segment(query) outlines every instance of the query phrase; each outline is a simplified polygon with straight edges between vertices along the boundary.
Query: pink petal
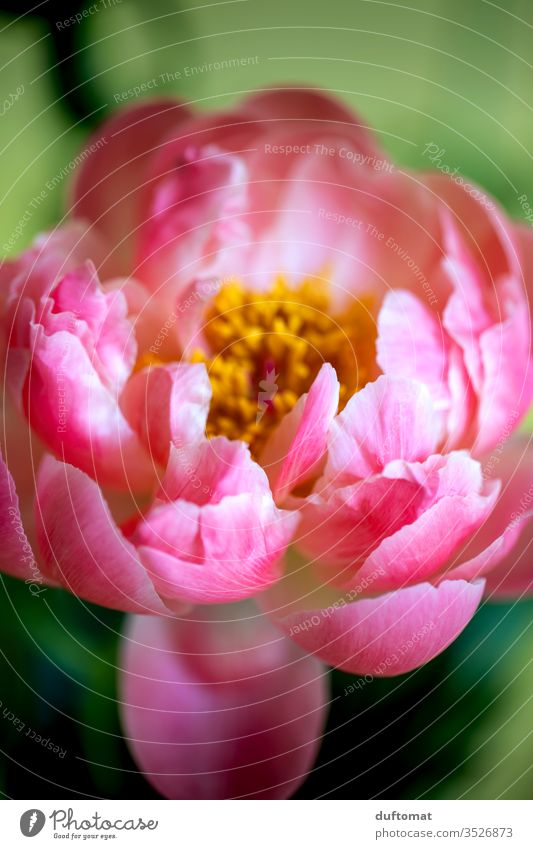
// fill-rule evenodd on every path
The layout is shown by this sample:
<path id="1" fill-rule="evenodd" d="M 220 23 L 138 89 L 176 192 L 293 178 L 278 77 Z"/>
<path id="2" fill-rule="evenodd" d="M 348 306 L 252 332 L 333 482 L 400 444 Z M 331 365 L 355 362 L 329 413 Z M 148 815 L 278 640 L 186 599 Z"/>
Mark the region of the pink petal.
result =
<path id="1" fill-rule="evenodd" d="M 519 249 L 520 269 L 520 278 L 527 296 L 530 312 L 533 312 L 533 232 L 532 225 L 515 225 L 514 235 Z"/>
<path id="2" fill-rule="evenodd" d="M 172 173 L 160 181 L 155 189 L 146 221 L 140 231 L 136 275 L 154 291 L 173 283 L 172 289 L 179 293 L 194 278 L 209 280 L 222 274 L 219 264 L 220 255 L 247 239 L 247 230 L 241 216 L 246 208 L 246 184 L 248 176 L 243 158 L 228 154 L 213 146 L 203 148 L 189 147 L 184 153 L 183 162 L 175 166 Z"/>
<path id="3" fill-rule="evenodd" d="M 517 409 L 523 415 L 533 399 L 533 376 L 530 363 L 531 336 L 529 312 L 522 283 L 515 273 L 516 260 L 514 256 L 509 261 L 510 270 L 494 279 L 487 279 L 485 266 L 476 266 L 465 239 L 448 218 L 445 225 L 445 241 L 447 253 L 445 264 L 454 290 L 444 312 L 444 323 L 449 333 L 463 349 L 465 364 L 479 399 L 477 452 L 481 453 L 497 443 L 500 429 L 505 423 L 509 409 Z"/>
<path id="4" fill-rule="evenodd" d="M 533 378 L 531 374 L 531 328 L 527 301 L 528 273 L 527 244 L 521 236 L 519 228 L 513 228 L 494 203 L 472 198 L 472 193 L 456 185 L 455 181 L 433 176 L 426 178 L 426 182 L 442 199 L 451 213 L 443 217 L 443 235 L 445 255 L 441 270 L 451 292 L 444 314 L 444 324 L 449 334 L 463 350 L 466 368 L 479 399 L 477 453 L 484 452 L 497 444 L 509 410 L 517 410 L 521 417 L 533 399 Z"/>
<path id="5" fill-rule="evenodd" d="M 32 431 L 25 415 L 16 408 L 11 398 L 6 392 L 3 401 L 3 424 L 0 436 L 0 448 L 6 464 L 13 479 L 19 502 L 19 507 L 25 532 L 32 547 L 36 552 L 33 502 L 34 500 L 36 470 L 45 452 L 44 446 Z M 20 388 L 17 393 L 21 399 Z"/>
<path id="6" fill-rule="evenodd" d="M 234 607 L 196 610 L 189 619 L 177 621 L 141 617 L 131 618 L 122 647 L 121 704 L 122 721 L 134 759 L 152 785 L 167 799 L 288 798 L 295 792 L 311 768 L 318 749 L 325 718 L 327 699 L 326 677 L 319 662 L 302 652 L 255 612 Z"/>
<path id="7" fill-rule="evenodd" d="M 435 575 L 465 540 L 478 530 L 491 513 L 499 490 L 494 489 L 485 495 L 474 493 L 466 495 L 446 495 L 425 511 L 411 525 L 406 525 L 382 541 L 378 547 L 372 552 L 354 578 L 355 583 L 367 580 L 372 576 L 376 576 L 372 584 L 372 590 L 376 592 L 406 586 L 420 582 Z"/>
<path id="8" fill-rule="evenodd" d="M 158 497 L 163 501 L 185 500 L 201 505 L 219 503 L 224 497 L 240 495 L 244 492 L 261 495 L 270 493 L 270 488 L 264 471 L 251 457 L 248 446 L 238 440 L 232 441 L 224 437 L 217 437 L 208 441 L 205 437 L 201 441 L 171 447 L 168 467 Z"/>
<path id="9" fill-rule="evenodd" d="M 286 123 L 291 120 L 296 122 L 313 121 L 328 123 L 341 123 L 345 132 L 350 134 L 358 149 L 378 156 L 382 155 L 377 138 L 367 125 L 362 123 L 361 118 L 346 107 L 341 101 L 336 99 L 329 94 L 316 89 L 300 87 L 296 88 L 288 86 L 262 90 L 249 95 L 243 102 L 242 107 L 252 118 L 270 122 L 274 120 Z"/>
<path id="10" fill-rule="evenodd" d="M 0 566 L 1 570 L 29 582 L 39 584 L 43 582 L 43 577 L 38 567 L 30 544 L 25 532 L 14 481 L 1 455 L 0 456 Z"/>
<path id="11" fill-rule="evenodd" d="M 358 567 L 383 540 L 414 520 L 417 516 L 422 490 L 417 484 L 406 480 L 394 480 L 376 476 L 351 486 L 332 488 L 331 494 L 326 499 L 311 495 L 302 506 L 300 512 L 302 518 L 295 541 L 299 547 L 321 562 L 329 565 L 319 573 L 337 584 L 345 585 L 354 572 L 356 581 L 359 574 Z M 340 567 L 337 572 L 331 565 Z"/>
<path id="12" fill-rule="evenodd" d="M 435 451 L 438 439 L 438 424 L 429 390 L 421 383 L 407 379 L 381 376 L 375 382 L 368 384 L 351 398 L 344 410 L 333 421 L 330 432 L 328 461 L 325 474 L 327 479 L 335 481 L 339 485 L 353 483 L 354 479 L 367 477 L 381 471 L 390 460 L 401 459 L 413 462 L 425 459 Z"/>
<path id="13" fill-rule="evenodd" d="M 7 308 L 3 322 L 6 334 L 11 345 L 17 344 L 16 331 L 17 316 L 27 298 L 37 305 L 43 297 L 47 297 L 51 291 L 64 276 L 90 259 L 99 267 L 105 260 L 105 249 L 102 240 L 83 222 L 74 220 L 52 232 L 39 235 L 30 247 L 16 258 L 4 260 L 0 267 L 0 303 Z"/>
<path id="14" fill-rule="evenodd" d="M 132 325 L 127 317 L 127 303 L 124 295 L 118 288 L 104 294 L 93 263 L 88 262 L 83 266 L 79 267 L 66 274 L 50 294 L 51 312 L 44 310 L 39 315 L 39 321 L 48 333 L 55 332 L 58 325 L 81 338 L 102 380 L 110 386 L 120 390 L 131 372 L 137 356 L 137 348 Z"/>
<path id="15" fill-rule="evenodd" d="M 121 409 L 129 423 L 140 436 L 144 445 L 156 462 L 166 466 L 171 442 L 177 446 L 191 445 L 204 437 L 211 395 L 211 388 L 205 365 L 199 364 L 177 363 L 163 366 L 149 367 L 134 375 L 127 384 L 120 400 Z"/>
<path id="16" fill-rule="evenodd" d="M 383 371 L 388 374 L 418 379 L 426 384 L 438 409 L 448 409 L 450 400 L 447 378 L 449 342 L 437 315 L 416 296 L 404 290 L 399 289 L 386 295 L 379 313 L 378 322 L 378 338 L 377 342 L 378 362 Z"/>
<path id="17" fill-rule="evenodd" d="M 37 484 L 36 518 L 39 542 L 49 575 L 75 594 L 88 601 L 121 610 L 142 613 L 163 613 L 167 611 L 156 592 L 150 578 L 141 564 L 134 548 L 122 535 L 116 526 L 97 484 L 81 471 L 47 456 L 40 467 Z"/>
<path id="18" fill-rule="evenodd" d="M 194 447 L 171 448 L 169 467 L 159 494 L 159 502 L 139 522 L 132 538 L 147 569 L 153 576 L 159 593 L 166 598 L 178 598 L 201 603 L 236 600 L 251 596 L 275 582 L 279 576 L 278 561 L 292 538 L 298 519 L 297 514 L 276 509 L 264 473 L 252 460 L 244 444 L 217 438 Z"/>
<path id="19" fill-rule="evenodd" d="M 152 485 L 155 474 L 153 464 L 137 436 L 121 413 L 116 395 L 102 383 L 81 340 L 70 332 L 60 331 L 48 336 L 38 327 L 35 339 L 33 354 L 26 385 L 25 410 L 32 427 L 49 448 L 59 457 L 76 466 L 105 484 L 142 490 Z"/>
<path id="20" fill-rule="evenodd" d="M 446 425 L 447 436 L 446 447 L 452 448 L 460 443 L 475 413 L 475 400 L 462 361 L 462 354 L 449 337 L 438 316 L 416 296 L 404 290 L 397 290 L 385 296 L 378 319 L 377 361 L 386 374 L 397 377 L 407 377 L 421 381 L 428 387 L 435 406 L 435 412 Z"/>
<path id="21" fill-rule="evenodd" d="M 533 489 L 531 483 L 531 440 L 525 436 L 515 436 L 506 443 L 500 443 L 490 456 L 485 457 L 484 467 L 487 473 L 503 478 L 503 487 L 495 508 L 477 533 L 463 551 L 460 564 L 447 574 L 470 580 L 481 574 L 487 578 L 487 594 L 489 598 L 508 597 L 515 598 L 533 593 L 533 557 L 531 543 L 533 528 Z"/>
<path id="22" fill-rule="evenodd" d="M 316 655 L 329 664 L 355 674 L 391 676 L 408 672 L 424 664 L 440 653 L 456 638 L 473 616 L 483 594 L 484 580 L 473 583 L 456 580 L 444 581 L 437 587 L 424 583 L 376 597 L 353 601 L 350 593 L 340 596 L 326 607 L 314 609 L 307 606 L 305 597 L 300 598 L 296 595 L 292 604 L 285 604 L 283 600 L 291 591 L 281 583 L 275 589 L 275 594 L 267 602 L 271 615 L 287 634 L 306 650 Z"/>
<path id="23" fill-rule="evenodd" d="M 373 154 L 364 165 L 366 154 L 360 154 L 349 138 L 339 138 L 329 130 L 321 135 L 303 135 L 296 124 L 293 138 L 280 138 L 268 135 L 248 163 L 249 174 L 271 168 L 267 182 L 270 194 L 254 185 L 250 187 L 249 208 L 255 211 L 259 209 L 273 210 L 269 217 L 263 216 L 260 227 L 255 233 L 254 251 L 245 256 L 246 269 L 234 265 L 234 273 L 254 274 L 252 280 L 264 280 L 276 273 L 299 279 L 301 275 L 324 275 L 333 285 L 335 303 L 344 304 L 353 296 L 373 294 L 378 302 L 389 289 L 400 281 L 403 287 L 418 293 L 421 289 L 420 276 L 428 285 L 439 256 L 438 238 L 440 227 L 434 199 L 405 173 L 386 171 L 391 167 L 385 158 L 376 159 Z M 272 154 L 265 156 L 265 149 L 292 145 L 309 151 L 289 157 Z M 360 163 L 347 159 L 347 154 L 361 156 Z"/>
<path id="24" fill-rule="evenodd" d="M 454 227 L 459 229 L 462 239 L 466 240 L 469 252 L 476 267 L 484 272 L 489 279 L 494 281 L 502 274 L 519 272 L 519 265 L 512 225 L 494 199 L 486 194 L 482 189 L 470 181 L 466 187 L 457 180 L 432 172 L 424 175 L 424 182 L 432 192 L 443 201 L 452 218 Z M 479 197 L 475 197 L 476 190 Z"/>
<path id="25" fill-rule="evenodd" d="M 165 598 L 176 598 L 203 604 L 232 601 L 250 597 L 272 585 L 280 576 L 279 559 L 284 553 L 294 533 L 297 517 L 290 513 L 274 514 L 269 498 L 244 495 L 230 497 L 218 506 L 193 510 L 190 505 L 179 502 L 165 510 L 165 514 L 150 514 L 137 529 L 135 540 L 141 559 L 154 581 L 159 593 Z M 163 550 L 168 539 L 173 541 L 170 554 Z M 195 531 L 194 541 L 188 540 L 188 529 Z M 197 553 L 194 544 L 199 538 L 202 553 Z M 177 541 L 175 536 L 183 529 Z"/>
<path id="26" fill-rule="evenodd" d="M 515 414 L 515 425 L 528 410 L 533 400 L 533 368 L 531 358 L 530 318 L 528 306 L 525 302 L 516 306 L 509 317 L 504 321 L 487 330 L 480 338 L 480 354 L 484 374 L 483 391 L 481 395 L 478 416 L 479 435 L 475 444 L 475 449 L 478 454 L 489 450 L 498 444 L 508 425 L 510 415 Z"/>
<path id="27" fill-rule="evenodd" d="M 261 464 L 267 470 L 271 486 L 277 502 L 281 504 L 291 490 L 315 474 L 327 448 L 327 435 L 338 406 L 339 386 L 335 371 L 327 362 L 322 367 L 307 395 L 302 396 L 291 412 L 286 416 L 267 444 L 261 458 Z"/>
<path id="28" fill-rule="evenodd" d="M 114 247 L 113 257 L 115 274 L 130 270 L 132 255 L 131 239 L 145 215 L 144 205 L 148 182 L 147 168 L 149 159 L 170 129 L 181 123 L 189 114 L 187 108 L 181 103 L 171 98 L 161 98 L 153 100 L 146 100 L 123 110 L 109 119 L 95 134 L 86 147 L 90 152 L 83 165 L 78 171 L 72 194 L 72 212 L 91 221 Z"/>

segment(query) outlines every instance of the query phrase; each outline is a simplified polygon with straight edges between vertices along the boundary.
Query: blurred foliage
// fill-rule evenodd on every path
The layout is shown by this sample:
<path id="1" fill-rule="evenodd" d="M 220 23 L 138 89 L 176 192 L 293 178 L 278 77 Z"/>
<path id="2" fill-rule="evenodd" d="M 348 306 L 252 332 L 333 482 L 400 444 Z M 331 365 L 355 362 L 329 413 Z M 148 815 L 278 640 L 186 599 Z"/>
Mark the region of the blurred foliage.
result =
<path id="1" fill-rule="evenodd" d="M 410 5 L 382 0 L 333 0 L 329 3 L 241 0 L 200 4 L 192 10 L 171 0 L 107 0 L 106 7 L 65 29 L 57 24 L 90 4 L 43 2 L 37 5 L 13 0 L 0 6 L 0 60 L 3 97 L 24 90 L 0 116 L 0 245 L 6 241 L 28 209 L 31 214 L 12 251 L 17 252 L 41 229 L 55 224 L 61 216 L 66 180 L 36 205 L 33 200 L 76 154 L 92 126 L 116 105 L 116 94 L 164 74 L 156 94 L 172 91 L 204 110 L 227 104 L 253 88 L 292 81 L 325 86 L 352 104 L 379 133 L 385 148 L 403 164 L 428 167 L 423 147 L 431 141 L 443 149 L 443 161 L 488 188 L 513 214 L 520 215 L 519 195 L 527 194 L 533 206 L 532 134 L 533 82 L 533 8 L 529 0 L 510 0 L 502 6 L 488 0 L 412 0 Z M 412 674 L 389 680 L 361 681 L 347 696 L 344 690 L 358 679 L 333 672 L 333 702 L 320 759 L 297 797 L 401 797 L 530 798 L 533 790 L 530 703 L 532 693 L 531 642 L 532 601 L 511 605 L 484 605 L 461 637 L 440 657 Z M 35 599 L 23 583 L 2 577 L 0 593 L 0 790 L 14 798 L 105 797 L 150 798 L 155 794 L 136 770 L 121 737 L 115 698 L 115 659 L 122 615 L 80 602 L 63 591 L 48 590 Z M 243 56 L 258 56 L 256 64 L 212 73 L 201 69 L 212 62 Z M 63 758 L 25 734 L 28 727 L 66 752 Z M 17 731 L 11 712 L 25 727 Z"/>

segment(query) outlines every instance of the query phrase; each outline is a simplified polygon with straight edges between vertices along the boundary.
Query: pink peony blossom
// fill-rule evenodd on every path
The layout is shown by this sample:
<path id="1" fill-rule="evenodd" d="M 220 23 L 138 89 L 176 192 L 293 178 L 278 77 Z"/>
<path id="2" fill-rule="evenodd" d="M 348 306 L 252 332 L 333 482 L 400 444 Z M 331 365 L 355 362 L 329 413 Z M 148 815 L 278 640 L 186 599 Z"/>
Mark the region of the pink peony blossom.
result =
<path id="1" fill-rule="evenodd" d="M 19 577 L 62 586 L 90 601 L 137 613 L 180 614 L 191 605 L 235 601 L 253 596 L 294 641 L 331 664 L 356 672 L 390 675 L 415 668 L 443 650 L 471 620 L 489 578 L 491 591 L 524 592 L 532 585 L 524 551 L 529 504 L 514 518 L 508 509 L 521 501 L 525 458 L 509 440 L 531 402 L 530 319 L 526 289 L 531 280 L 532 235 L 515 226 L 494 203 L 483 203 L 450 178 L 397 169 L 356 115 L 325 95 L 309 90 L 284 89 L 252 95 L 231 112 L 196 116 L 177 101 L 150 101 L 121 113 L 105 125 L 77 177 L 66 222 L 0 270 L 7 396 L 4 436 L 2 569 Z"/>

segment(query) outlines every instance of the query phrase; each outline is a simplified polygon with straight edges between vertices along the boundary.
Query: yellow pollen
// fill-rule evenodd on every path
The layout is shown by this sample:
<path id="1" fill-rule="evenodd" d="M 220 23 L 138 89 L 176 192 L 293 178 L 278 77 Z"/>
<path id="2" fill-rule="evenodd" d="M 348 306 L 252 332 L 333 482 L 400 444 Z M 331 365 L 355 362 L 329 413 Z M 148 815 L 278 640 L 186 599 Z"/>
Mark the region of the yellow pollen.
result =
<path id="1" fill-rule="evenodd" d="M 248 442 L 255 457 L 259 454 L 270 432 L 294 406 L 301 395 L 307 392 L 324 362 L 332 363 L 341 385 L 339 409 L 343 408 L 351 396 L 374 377 L 376 328 L 372 312 L 372 300 L 368 297 L 352 299 L 347 307 L 337 314 L 332 313 L 329 287 L 314 279 L 305 280 L 298 288 L 289 288 L 283 278 L 279 278 L 268 292 L 249 291 L 235 281 L 224 285 L 208 307 L 205 316 L 204 335 L 211 354 L 195 351 L 190 360 L 206 363 L 213 394 L 207 424 L 207 436 L 223 435 Z"/>

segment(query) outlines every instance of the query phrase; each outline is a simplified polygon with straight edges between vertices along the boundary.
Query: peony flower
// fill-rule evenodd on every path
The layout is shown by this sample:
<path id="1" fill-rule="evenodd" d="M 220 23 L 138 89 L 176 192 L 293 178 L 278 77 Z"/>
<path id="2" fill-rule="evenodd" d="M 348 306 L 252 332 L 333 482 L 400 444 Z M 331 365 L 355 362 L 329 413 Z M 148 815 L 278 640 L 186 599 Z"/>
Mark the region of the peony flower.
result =
<path id="1" fill-rule="evenodd" d="M 398 170 L 357 117 L 331 98 L 313 91 L 284 89 L 252 95 L 233 111 L 197 116 L 175 101 L 150 101 L 123 112 L 102 127 L 76 178 L 66 223 L 1 268 L 7 402 L 3 480 L 2 568 L 18 577 L 61 585 L 87 600 L 136 613 L 182 613 L 192 604 L 231 602 L 254 596 L 293 640 L 330 663 L 358 673 L 391 674 L 410 670 L 442 651 L 472 618 L 487 580 L 521 593 L 530 586 L 523 556 L 516 572 L 513 563 L 524 542 L 529 508 L 512 517 L 498 503 L 501 478 L 507 505 L 516 499 L 508 440 L 531 403 L 530 320 L 525 285 L 531 277 L 532 239 L 480 192 L 447 177 Z M 493 571 L 500 561 L 512 577 Z M 27 448 L 18 447 L 22 426 Z M 30 479 L 36 468 L 35 498 Z"/>

